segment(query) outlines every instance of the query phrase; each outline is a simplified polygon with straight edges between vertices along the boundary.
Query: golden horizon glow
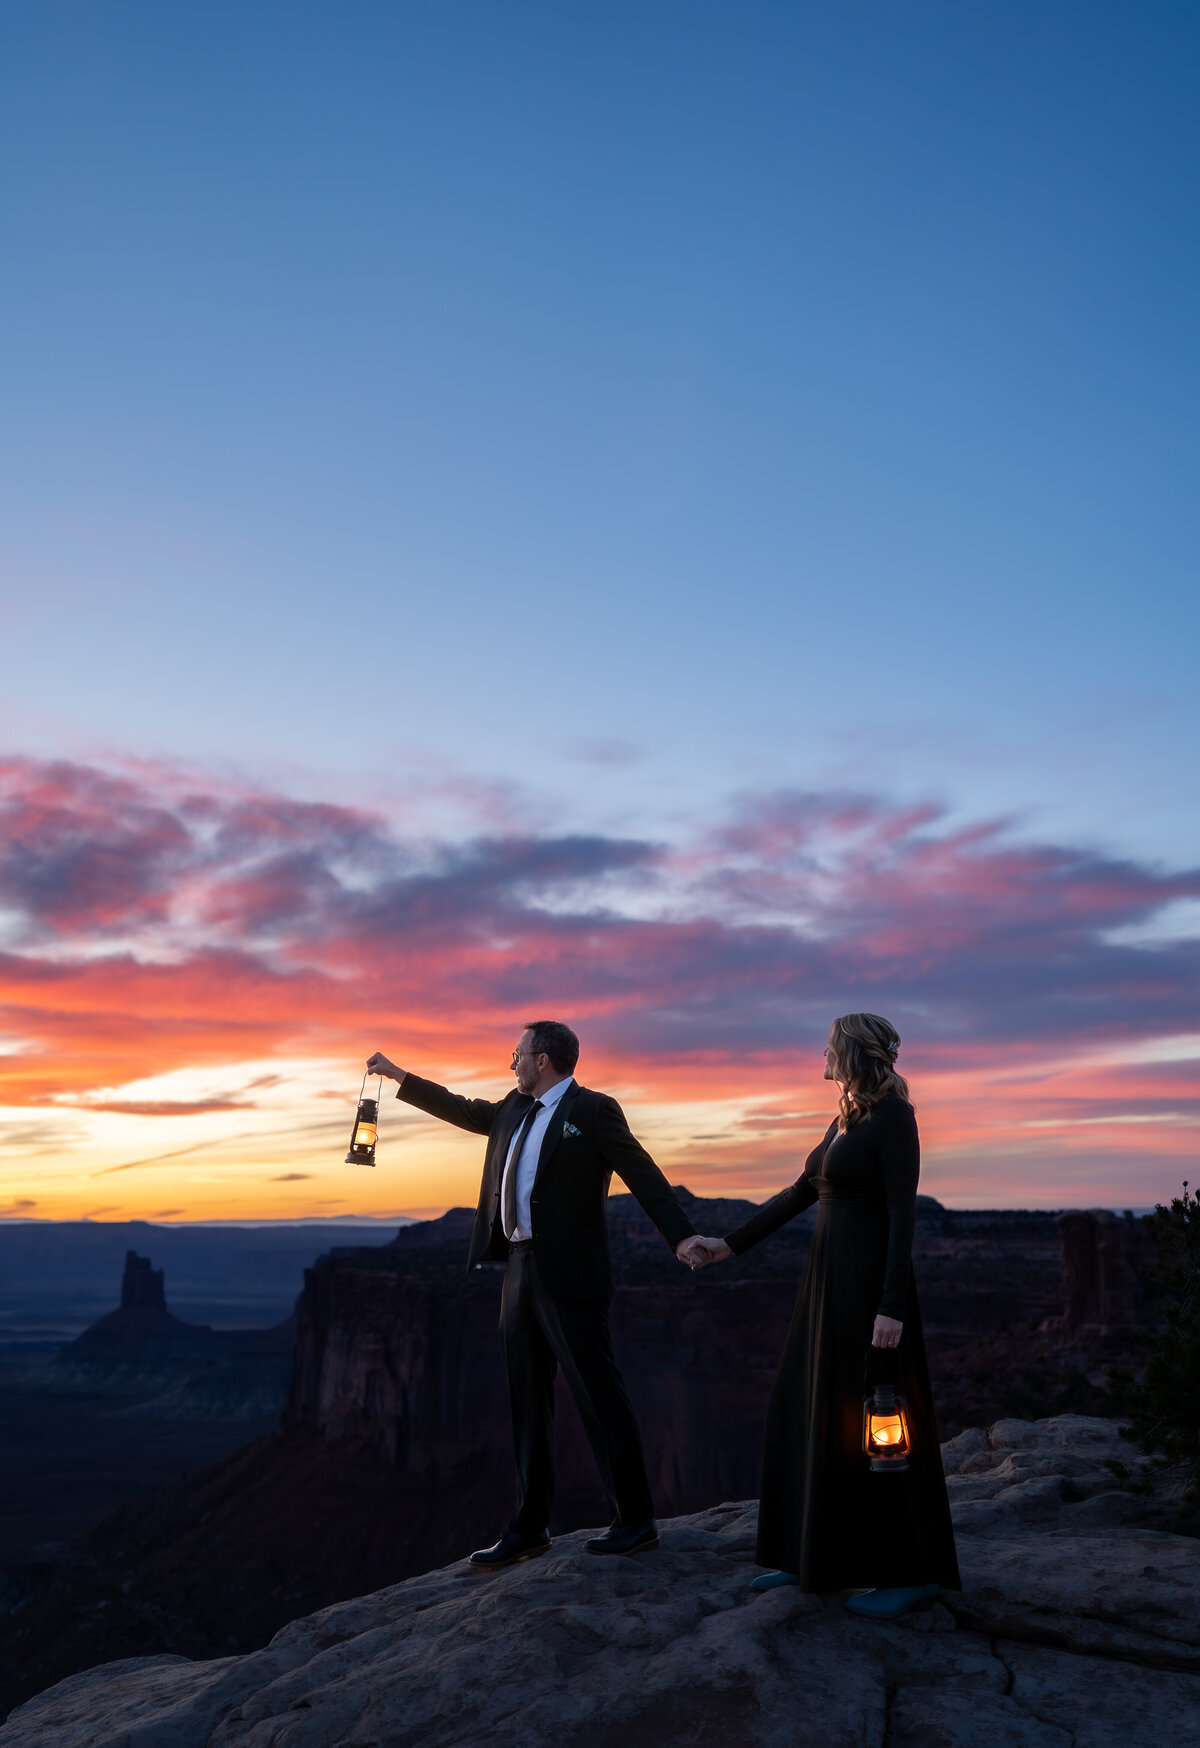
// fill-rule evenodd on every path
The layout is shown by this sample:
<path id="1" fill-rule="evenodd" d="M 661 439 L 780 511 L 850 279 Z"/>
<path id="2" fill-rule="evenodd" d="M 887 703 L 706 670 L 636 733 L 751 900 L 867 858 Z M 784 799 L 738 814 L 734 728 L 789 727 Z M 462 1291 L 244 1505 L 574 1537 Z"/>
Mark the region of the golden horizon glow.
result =
<path id="1" fill-rule="evenodd" d="M 208 1067 L 176 1069 L 125 1083 L 63 1092 L 47 1104 L 0 1107 L 7 1147 L 0 1168 L 0 1216 L 15 1217 L 171 1220 L 426 1217 L 476 1203 L 483 1139 L 437 1122 L 395 1098 L 389 1082 L 379 1112 L 377 1166 L 371 1170 L 344 1164 L 345 1135 L 357 1104 L 356 1064 L 333 1058 L 260 1057 Z M 991 1063 L 934 1065 L 912 1077 L 924 1148 L 921 1190 L 951 1206 L 1143 1206 L 1176 1193 L 1196 1141 L 1196 1122 L 1185 1113 L 1172 1123 L 1170 1111 L 1097 1114 L 1089 1108 L 1093 1057 L 1031 1063 L 1010 1057 Z M 636 1064 L 600 1059 L 584 1078 L 620 1098 L 633 1128 L 672 1180 L 701 1195 L 763 1199 L 796 1176 L 835 1112 L 832 1091 L 814 1064 L 798 1088 L 781 1089 L 779 1064 Z M 1127 1182 L 1129 1133 L 1153 1126 L 1160 1154 L 1155 1184 Z M 474 1074 L 461 1061 L 444 1075 L 450 1085 L 473 1096 L 501 1098 L 513 1083 L 509 1074 Z M 1141 1041 L 1125 1071 L 1136 1077 L 1139 1100 L 1152 1089 L 1156 1063 L 1150 1042 Z M 1102 1068 L 1110 1078 L 1120 1066 L 1109 1051 Z M 1169 1059 L 1180 1050 L 1174 1038 L 1163 1045 Z"/>

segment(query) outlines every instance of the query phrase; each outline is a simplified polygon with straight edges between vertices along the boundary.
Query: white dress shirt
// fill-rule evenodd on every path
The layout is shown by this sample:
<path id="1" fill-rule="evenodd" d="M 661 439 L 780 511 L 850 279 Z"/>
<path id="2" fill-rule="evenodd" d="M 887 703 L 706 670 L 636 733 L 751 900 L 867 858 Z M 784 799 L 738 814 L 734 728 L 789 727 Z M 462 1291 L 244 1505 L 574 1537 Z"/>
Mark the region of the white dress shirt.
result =
<path id="1" fill-rule="evenodd" d="M 520 1125 L 514 1133 L 502 1178 L 500 1206 L 503 1211 L 505 1204 L 505 1189 L 509 1172 L 516 1170 L 516 1226 L 513 1232 L 505 1234 L 510 1241 L 528 1240 L 532 1237 L 531 1196 L 542 1144 L 555 1109 L 571 1083 L 573 1077 L 569 1075 L 539 1096 L 543 1108 L 537 1112 L 525 1133 L 519 1160 L 512 1158 Z"/>

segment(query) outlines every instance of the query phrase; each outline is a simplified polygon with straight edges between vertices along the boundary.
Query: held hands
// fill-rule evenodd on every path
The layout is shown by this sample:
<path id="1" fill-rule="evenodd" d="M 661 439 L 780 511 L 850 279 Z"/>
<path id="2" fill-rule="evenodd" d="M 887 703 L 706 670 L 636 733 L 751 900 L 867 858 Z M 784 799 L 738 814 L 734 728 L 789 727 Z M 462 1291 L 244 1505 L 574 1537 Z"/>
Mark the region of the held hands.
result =
<path id="1" fill-rule="evenodd" d="M 901 1321 L 880 1314 L 876 1316 L 872 1338 L 872 1346 L 876 1348 L 893 1348 L 899 1345 L 903 1325 Z"/>
<path id="2" fill-rule="evenodd" d="M 723 1239 L 693 1235 L 681 1241 L 674 1254 L 694 1272 L 712 1262 L 724 1260 L 733 1254 Z"/>

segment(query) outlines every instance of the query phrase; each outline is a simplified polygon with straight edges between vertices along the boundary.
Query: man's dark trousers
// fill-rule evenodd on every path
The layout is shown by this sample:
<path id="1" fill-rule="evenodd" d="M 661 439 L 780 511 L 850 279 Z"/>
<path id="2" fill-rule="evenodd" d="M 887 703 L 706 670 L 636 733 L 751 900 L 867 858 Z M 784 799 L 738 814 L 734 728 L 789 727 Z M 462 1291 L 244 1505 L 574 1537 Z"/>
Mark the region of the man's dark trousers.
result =
<path id="1" fill-rule="evenodd" d="M 527 1535 L 540 1535 L 548 1526 L 554 1490 L 553 1442 L 555 1373 L 560 1364 L 578 1408 L 606 1491 L 622 1524 L 639 1524 L 654 1516 L 637 1419 L 612 1352 L 607 1301 L 557 1302 L 551 1299 L 539 1277 L 533 1241 L 511 1245 L 503 1287 L 500 1332 L 511 1403 L 517 1470 L 517 1502 L 510 1528 Z"/>

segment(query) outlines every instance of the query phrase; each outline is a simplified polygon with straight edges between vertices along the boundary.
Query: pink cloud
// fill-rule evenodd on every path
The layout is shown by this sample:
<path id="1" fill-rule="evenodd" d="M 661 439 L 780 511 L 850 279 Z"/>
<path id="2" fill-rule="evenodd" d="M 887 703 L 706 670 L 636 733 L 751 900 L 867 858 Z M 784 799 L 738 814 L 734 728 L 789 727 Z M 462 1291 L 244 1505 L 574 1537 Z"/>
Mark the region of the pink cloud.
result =
<path id="1" fill-rule="evenodd" d="M 811 1064 L 831 1015 L 862 1006 L 889 1014 L 905 1037 L 905 1061 L 922 1080 L 932 1136 L 1045 1135 L 1057 1124 L 1076 1124 L 1073 1145 L 1128 1147 L 1139 1122 L 1139 1145 L 1172 1156 L 1192 1139 L 1200 1102 L 1196 1063 L 1101 1069 L 1080 1065 L 1089 1052 L 1194 1028 L 1200 942 L 1122 945 L 1112 937 L 1177 899 L 1200 895 L 1200 873 L 1173 874 L 1065 844 L 1016 842 L 1002 821 L 951 828 L 938 810 L 861 796 L 780 794 L 756 798 L 688 843 L 669 845 L 606 836 L 500 833 L 490 817 L 477 836 L 430 844 L 359 810 L 212 785 L 146 766 L 132 772 L 16 759 L 0 764 L 0 905 L 15 917 L 15 949 L 0 959 L 0 1029 L 25 1046 L 0 1062 L 7 1102 L 39 1103 L 63 1091 L 85 1096 L 164 1069 L 322 1052 L 357 1057 L 377 1042 L 416 1040 L 428 1067 L 447 1057 L 502 1069 L 513 1027 L 534 1010 L 562 1012 L 583 1031 L 591 1062 L 669 1101 L 754 1094 L 807 1107 L 824 1099 Z M 796 1145 L 781 1123 L 778 1147 Z"/>

